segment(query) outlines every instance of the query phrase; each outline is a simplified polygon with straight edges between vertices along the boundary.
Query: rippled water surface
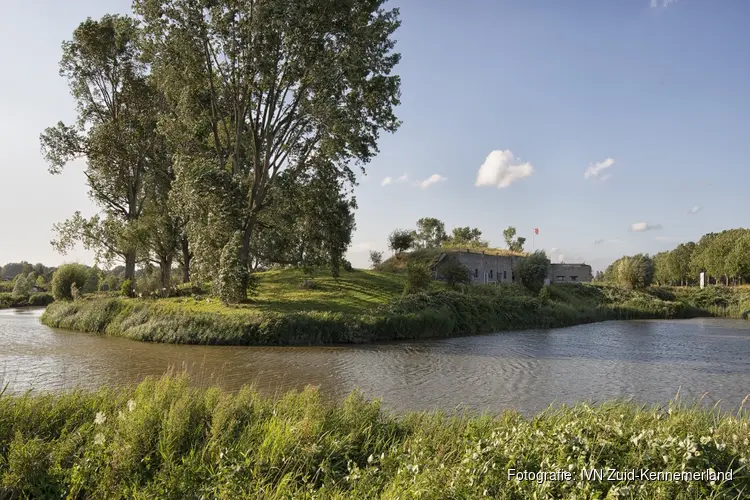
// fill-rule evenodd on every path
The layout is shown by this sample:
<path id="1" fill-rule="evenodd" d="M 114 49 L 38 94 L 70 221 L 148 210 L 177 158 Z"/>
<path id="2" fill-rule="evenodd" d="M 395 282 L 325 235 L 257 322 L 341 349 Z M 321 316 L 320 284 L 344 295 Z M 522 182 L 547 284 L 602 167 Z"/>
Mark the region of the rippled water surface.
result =
<path id="1" fill-rule="evenodd" d="M 638 321 L 598 323 L 562 329 L 521 331 L 441 340 L 338 347 L 220 347 L 153 344 L 52 329 L 39 323 L 40 310 L 0 310 L 0 379 L 10 392 L 102 386 L 136 382 L 148 375 L 160 375 L 172 367 L 185 368 L 197 384 L 216 385 L 232 390 L 251 382 L 267 394 L 312 384 L 332 398 L 341 398 L 357 387 L 368 397 L 381 399 L 392 410 L 451 409 L 462 407 L 478 411 L 514 408 L 524 412 L 539 411 L 550 404 L 632 397 L 638 401 L 665 403 L 679 392 L 683 399 L 702 399 L 705 405 L 721 401 L 722 406 L 735 409 L 750 392 L 750 322 L 738 320 L 704 319 L 673 321 Z"/>

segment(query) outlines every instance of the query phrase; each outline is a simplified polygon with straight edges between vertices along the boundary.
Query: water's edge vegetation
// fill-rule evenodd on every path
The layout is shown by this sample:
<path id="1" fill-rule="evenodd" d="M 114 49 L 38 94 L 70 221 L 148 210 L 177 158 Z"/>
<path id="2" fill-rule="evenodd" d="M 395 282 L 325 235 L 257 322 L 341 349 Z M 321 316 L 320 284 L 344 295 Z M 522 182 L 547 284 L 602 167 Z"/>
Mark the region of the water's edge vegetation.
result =
<path id="1" fill-rule="evenodd" d="M 435 290 L 407 296 L 398 296 L 369 308 L 332 310 L 233 307 L 192 299 L 141 300 L 112 297 L 89 297 L 73 301 L 59 301 L 50 305 L 42 316 L 42 322 L 49 326 L 86 332 L 119 336 L 146 341 L 193 344 L 268 345 L 359 343 L 388 340 L 459 336 L 516 329 L 561 327 L 606 320 L 691 318 L 703 316 L 742 317 L 750 307 L 750 289 L 715 287 L 705 289 L 652 287 L 643 291 L 626 290 L 615 286 L 592 284 L 552 284 L 536 296 L 519 285 L 470 286 L 460 290 Z"/>
<path id="2" fill-rule="evenodd" d="M 666 407 L 650 407 L 618 402 L 551 409 L 529 418 L 509 410 L 500 415 L 450 415 L 434 412 L 393 415 L 382 411 L 379 402 L 367 401 L 356 391 L 340 404 L 330 405 L 312 388 L 269 399 L 246 387 L 235 394 L 191 387 L 185 376 L 146 380 L 136 387 L 56 394 L 0 395 L 0 497 L 5 498 L 418 498 L 510 498 L 555 497 L 604 498 L 617 493 L 640 498 L 704 498 L 710 496 L 738 498 L 749 489 L 750 432 L 746 413 L 728 414 L 673 402 Z M 648 469 L 655 472 L 732 472 L 731 480 L 657 481 L 580 479 L 583 470 L 610 468 L 620 471 Z M 508 478 L 508 471 L 570 471 L 574 481 L 518 481 Z"/>

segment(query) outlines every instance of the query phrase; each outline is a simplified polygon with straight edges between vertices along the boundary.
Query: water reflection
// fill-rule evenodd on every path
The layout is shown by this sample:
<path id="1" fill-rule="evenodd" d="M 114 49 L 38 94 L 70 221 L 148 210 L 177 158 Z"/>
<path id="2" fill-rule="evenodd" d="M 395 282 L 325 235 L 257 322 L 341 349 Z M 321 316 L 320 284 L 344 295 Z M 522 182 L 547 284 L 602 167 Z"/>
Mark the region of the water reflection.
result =
<path id="1" fill-rule="evenodd" d="M 744 321 L 705 319 L 682 321 L 642 321 L 598 323 L 563 329 L 501 333 L 493 335 L 427 341 L 356 346 L 339 346 L 295 348 L 221 347 L 151 344 L 50 329 L 39 323 L 40 310 L 8 311 L 0 311 L 0 377 L 13 393 L 28 390 L 54 390 L 138 382 L 148 375 L 161 375 L 171 367 L 186 370 L 197 385 L 219 385 L 232 391 L 247 383 L 255 383 L 260 390 L 270 394 L 315 384 L 330 398 L 341 398 L 357 387 L 368 397 L 383 399 L 386 407 L 396 410 L 447 409 L 462 407 L 478 411 L 514 408 L 524 412 L 538 411 L 553 403 L 570 403 L 583 400 L 596 401 L 614 398 L 632 398 L 644 402 L 667 402 L 679 391 L 684 398 L 697 399 L 707 391 L 706 404 L 722 399 L 726 407 L 736 407 L 750 391 L 750 323 Z"/>

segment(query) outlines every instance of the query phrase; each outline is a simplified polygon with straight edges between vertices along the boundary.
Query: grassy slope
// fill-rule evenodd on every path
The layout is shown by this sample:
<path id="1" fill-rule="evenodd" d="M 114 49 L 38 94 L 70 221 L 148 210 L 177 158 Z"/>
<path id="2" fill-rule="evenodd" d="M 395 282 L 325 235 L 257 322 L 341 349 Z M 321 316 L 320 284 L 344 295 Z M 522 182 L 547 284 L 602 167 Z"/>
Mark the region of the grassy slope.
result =
<path id="1" fill-rule="evenodd" d="M 338 281 L 321 273 L 316 276 L 317 290 L 298 289 L 304 274 L 294 270 L 261 273 L 259 291 L 247 305 L 228 307 L 211 298 L 178 298 L 147 300 L 98 297 L 50 305 L 41 320 L 49 326 L 128 337 L 139 340 L 178 343 L 254 345 L 344 343 L 358 343 L 382 340 L 456 336 L 514 329 L 558 327 L 612 319 L 661 318 L 681 318 L 712 314 L 740 317 L 750 306 L 750 297 L 736 290 L 672 290 L 655 288 L 645 292 L 626 291 L 616 287 L 585 284 L 554 284 L 549 287 L 549 300 L 540 300 L 518 285 L 472 286 L 461 292 L 447 290 L 444 284 L 434 282 L 430 293 L 402 297 L 404 274 L 369 271 L 344 272 Z"/>
<path id="2" fill-rule="evenodd" d="M 328 406 L 313 388 L 272 400 L 245 389 L 233 395 L 190 387 L 185 378 L 143 381 L 137 388 L 104 389 L 96 393 L 75 392 L 58 395 L 0 396 L 0 498 L 259 498 L 357 499 L 364 498 L 564 498 L 639 498 L 742 498 L 750 488 L 750 429 L 746 413 L 723 414 L 672 403 L 667 408 L 644 407 L 618 402 L 549 410 L 529 419 L 510 411 L 498 416 L 446 416 L 437 412 L 395 416 L 384 413 L 377 402 L 368 402 L 355 393 L 339 406 Z M 580 481 L 580 470 L 612 467 L 621 471 L 646 468 L 652 471 L 734 471 L 733 481 Z M 524 471 L 570 470 L 577 481 L 509 481 L 509 468 Z"/>
<path id="3" fill-rule="evenodd" d="M 386 272 L 403 272 L 409 262 L 414 261 L 422 265 L 428 266 L 434 262 L 440 254 L 447 252 L 456 252 L 465 250 L 467 249 L 458 247 L 456 248 L 429 248 L 400 253 L 389 258 L 379 265 L 378 270 Z M 490 255 L 498 255 L 521 256 L 525 253 L 513 252 L 506 249 L 486 248 L 473 248 L 470 252 L 479 253 L 484 252 Z"/>

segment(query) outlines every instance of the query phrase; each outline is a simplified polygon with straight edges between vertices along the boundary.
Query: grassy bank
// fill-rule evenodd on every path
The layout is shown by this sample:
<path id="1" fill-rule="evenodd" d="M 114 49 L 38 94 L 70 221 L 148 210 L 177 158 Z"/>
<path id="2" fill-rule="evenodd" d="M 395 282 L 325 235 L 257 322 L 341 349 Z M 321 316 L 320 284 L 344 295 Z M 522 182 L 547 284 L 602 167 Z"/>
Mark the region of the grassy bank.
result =
<path id="1" fill-rule="evenodd" d="M 558 498 L 562 497 L 597 498 L 637 497 L 642 498 L 741 498 L 750 488 L 750 476 L 746 465 L 750 455 L 750 432 L 746 413 L 731 415 L 673 404 L 666 408 L 653 408 L 618 402 L 549 410 L 529 419 L 511 411 L 498 416 L 447 416 L 436 412 L 392 416 L 354 392 L 342 405 L 329 406 L 313 388 L 270 400 L 246 388 L 235 394 L 191 388 L 183 377 L 157 380 L 148 379 L 136 388 L 56 395 L 0 396 L 0 498 L 347 498 Z M 647 469 L 654 472 L 733 471 L 732 481 L 580 481 L 581 470 L 590 468 Z M 576 480 L 539 482 L 508 480 L 510 468 L 522 471 L 570 471 Z"/>
<path id="2" fill-rule="evenodd" d="M 552 284 L 542 296 L 534 296 L 518 285 L 471 286 L 459 291 L 450 291 L 435 282 L 433 291 L 402 297 L 403 279 L 401 274 L 365 271 L 345 272 L 339 280 L 321 275 L 315 278 L 315 289 L 299 289 L 302 275 L 295 271 L 275 271 L 262 274 L 258 292 L 247 305 L 228 307 L 210 298 L 177 298 L 152 300 L 94 297 L 52 304 L 41 319 L 49 326 L 158 342 L 204 344 L 271 345 L 338 343 L 359 343 L 383 340 L 457 336 L 515 329 L 558 327 L 613 319 L 665 319 L 717 315 L 741 317 L 743 311 L 750 308 L 750 289 L 746 297 L 736 290 L 705 289 L 679 290 L 653 288 L 641 293 L 610 286 L 586 284 Z"/>
<path id="3" fill-rule="evenodd" d="M 29 296 L 25 295 L 18 295 L 10 293 L 0 293 L 0 309 L 13 308 L 46 306 L 52 303 L 54 300 L 51 294 L 45 293 L 35 293 Z"/>

